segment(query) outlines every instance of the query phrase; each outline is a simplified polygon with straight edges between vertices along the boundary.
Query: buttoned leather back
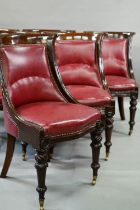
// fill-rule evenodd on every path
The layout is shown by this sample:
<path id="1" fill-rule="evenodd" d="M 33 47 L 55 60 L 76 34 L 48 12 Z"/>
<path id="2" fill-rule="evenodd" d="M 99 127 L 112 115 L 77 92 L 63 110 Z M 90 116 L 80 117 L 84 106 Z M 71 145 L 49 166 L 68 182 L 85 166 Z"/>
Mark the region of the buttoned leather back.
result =
<path id="1" fill-rule="evenodd" d="M 7 87 L 9 91 L 12 102 L 15 107 L 29 103 L 37 102 L 42 101 L 64 101 L 58 93 L 54 87 L 51 81 L 48 68 L 48 65 L 45 53 L 45 46 L 40 44 L 41 45 L 26 45 L 8 46 L 4 46 L 1 50 L 1 54 L 3 62 L 5 78 L 6 78 Z"/>
<path id="2" fill-rule="evenodd" d="M 63 81 L 65 85 L 91 85 L 99 87 L 101 87 L 100 78 L 97 69 L 95 61 L 95 42 L 91 41 L 77 40 L 57 40 L 55 44 L 55 52 L 57 64 L 59 68 Z"/>
<path id="3" fill-rule="evenodd" d="M 102 51 L 103 60 L 104 70 L 106 75 L 114 75 L 119 76 L 128 77 L 127 66 L 127 39 L 113 38 L 103 40 Z"/>

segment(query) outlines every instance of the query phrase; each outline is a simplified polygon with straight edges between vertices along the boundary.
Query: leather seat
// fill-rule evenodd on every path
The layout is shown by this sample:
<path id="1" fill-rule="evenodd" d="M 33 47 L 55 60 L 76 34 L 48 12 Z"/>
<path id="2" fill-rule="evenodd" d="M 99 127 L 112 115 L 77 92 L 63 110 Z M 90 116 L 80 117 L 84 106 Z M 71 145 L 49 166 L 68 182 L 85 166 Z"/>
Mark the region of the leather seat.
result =
<path id="1" fill-rule="evenodd" d="M 111 75 L 107 75 L 106 77 L 108 84 L 109 87 L 111 91 L 125 91 L 134 90 L 136 88 L 136 84 L 135 80 L 130 78 L 119 76 Z"/>
<path id="2" fill-rule="evenodd" d="M 98 87 L 91 86 L 85 85 L 68 85 L 66 86 L 68 90 L 80 103 L 85 105 L 98 107 L 108 105 L 106 104 L 110 104 L 111 99 L 112 99 L 109 93 L 103 89 Z"/>
<path id="3" fill-rule="evenodd" d="M 80 104 L 69 104 L 62 102 L 36 102 L 38 103 L 25 104 L 27 105 L 20 106 L 16 109 L 17 113 L 24 119 L 28 121 L 36 123 L 43 127 L 46 135 L 56 136 L 60 135 L 60 136 L 73 134 L 83 129 L 85 127 L 83 126 L 89 127 L 93 125 L 96 121 L 100 119 L 101 115 L 99 111 L 95 109 L 80 105 Z"/>

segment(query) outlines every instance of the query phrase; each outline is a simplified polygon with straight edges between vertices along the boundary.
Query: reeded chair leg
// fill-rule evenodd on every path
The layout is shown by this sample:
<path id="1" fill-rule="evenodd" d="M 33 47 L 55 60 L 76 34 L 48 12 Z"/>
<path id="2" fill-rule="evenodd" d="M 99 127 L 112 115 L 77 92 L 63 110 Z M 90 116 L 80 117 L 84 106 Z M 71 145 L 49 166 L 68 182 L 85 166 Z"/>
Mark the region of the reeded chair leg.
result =
<path id="1" fill-rule="evenodd" d="M 106 107 L 105 112 L 105 119 L 106 117 L 105 122 L 105 142 L 104 144 L 106 148 L 106 155 L 105 160 L 107 161 L 109 157 L 110 149 L 111 145 L 112 147 L 111 136 L 112 138 L 113 123 L 114 122 L 113 117 L 115 113 L 115 100 L 114 102 L 113 100 L 111 105 Z"/>
<path id="2" fill-rule="evenodd" d="M 122 97 L 118 97 L 118 101 L 119 111 L 121 119 L 121 120 L 125 120 L 125 116 L 124 107 L 124 98 Z"/>
<path id="3" fill-rule="evenodd" d="M 36 189 L 39 194 L 39 200 L 40 210 L 44 210 L 44 207 L 45 193 L 47 189 L 46 185 L 45 184 L 46 174 L 46 170 L 48 166 L 47 160 L 48 158 L 48 151 L 50 150 L 46 149 L 39 149 L 41 150 L 36 150 L 35 161 L 36 159 L 35 167 L 37 171 L 38 185 L 38 187 Z"/>
<path id="4" fill-rule="evenodd" d="M 21 143 L 22 147 L 22 160 L 25 161 L 26 161 L 27 157 L 26 159 L 26 154 L 28 143 L 22 141 Z"/>
<path id="5" fill-rule="evenodd" d="M 92 152 L 92 162 L 91 167 L 93 170 L 93 175 L 92 184 L 95 185 L 96 183 L 97 178 L 98 174 L 98 170 L 100 167 L 99 161 L 100 149 L 102 145 L 101 142 L 102 138 L 101 134 L 103 130 L 103 124 L 101 123 L 97 123 L 96 126 L 96 130 L 92 132 L 91 133 L 91 138 L 92 142 L 90 146 L 91 146 Z"/>
<path id="6" fill-rule="evenodd" d="M 133 128 L 135 123 L 134 118 L 135 120 L 135 115 L 137 108 L 136 109 L 137 101 L 137 94 L 132 94 L 130 97 L 131 101 L 130 99 L 130 109 L 129 107 L 130 111 L 130 119 L 129 124 L 130 126 L 129 131 L 129 135 L 131 135 L 133 131 Z"/>
<path id="7" fill-rule="evenodd" d="M 1 174 L 1 178 L 5 178 L 6 176 L 11 163 L 14 151 L 16 138 L 9 134 L 7 134 L 7 148 L 6 155 L 3 167 Z"/>

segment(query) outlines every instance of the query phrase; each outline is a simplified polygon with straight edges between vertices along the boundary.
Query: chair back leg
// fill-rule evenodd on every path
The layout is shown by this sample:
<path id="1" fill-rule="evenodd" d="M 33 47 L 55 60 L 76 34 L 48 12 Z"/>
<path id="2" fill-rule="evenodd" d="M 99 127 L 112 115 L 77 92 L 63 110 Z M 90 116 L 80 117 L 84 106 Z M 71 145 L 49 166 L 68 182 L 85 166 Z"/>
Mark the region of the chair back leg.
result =
<path id="1" fill-rule="evenodd" d="M 5 178 L 6 176 L 11 163 L 14 151 L 16 138 L 9 134 L 7 134 L 7 148 L 6 155 L 3 167 L 1 174 L 1 178 Z"/>
<path id="2" fill-rule="evenodd" d="M 122 97 L 118 97 L 118 103 L 119 111 L 121 119 L 121 120 L 125 120 L 125 116 L 124 107 L 124 98 Z"/>

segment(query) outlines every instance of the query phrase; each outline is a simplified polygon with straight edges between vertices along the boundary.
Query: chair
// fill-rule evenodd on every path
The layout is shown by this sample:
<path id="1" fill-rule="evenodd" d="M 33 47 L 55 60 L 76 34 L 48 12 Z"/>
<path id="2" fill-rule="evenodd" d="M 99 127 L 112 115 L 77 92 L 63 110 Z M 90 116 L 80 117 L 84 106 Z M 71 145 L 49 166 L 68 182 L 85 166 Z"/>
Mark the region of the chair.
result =
<path id="1" fill-rule="evenodd" d="M 71 33 L 59 34 L 54 37 L 54 40 L 49 42 L 48 49 L 49 53 L 48 55 L 50 60 L 52 72 L 54 74 L 55 80 L 58 80 L 59 88 L 64 95 L 71 102 L 80 103 L 89 106 L 98 108 L 102 113 L 105 123 L 105 131 L 106 139 L 105 143 L 106 149 L 106 155 L 105 160 L 108 160 L 109 155 L 110 151 L 110 147 L 112 144 L 111 139 L 113 124 L 113 120 L 114 110 L 115 106 L 106 83 L 105 77 L 102 71 L 100 71 L 99 66 L 101 66 L 100 57 L 101 42 L 103 38 L 103 34 L 95 33 L 80 33 Z"/>
<path id="2" fill-rule="evenodd" d="M 104 70 L 109 88 L 113 97 L 118 97 L 119 113 L 120 111 L 121 120 L 125 120 L 124 108 L 123 101 L 124 97 L 130 97 L 130 120 L 129 122 L 130 126 L 129 131 L 129 135 L 133 134 L 132 133 L 135 122 L 134 121 L 136 109 L 138 94 L 138 87 L 135 80 L 132 66 L 132 62 L 130 54 L 132 38 L 135 33 L 131 32 L 107 32 L 103 42 L 102 51 L 102 55 Z"/>
<path id="3" fill-rule="evenodd" d="M 7 150 L 4 165 L 0 177 L 5 178 L 9 168 L 12 158 L 16 139 L 19 139 L 29 144 L 31 144 L 36 151 L 35 160 L 36 160 L 35 167 L 37 171 L 38 183 L 37 192 L 38 190 L 39 196 L 40 210 L 44 210 L 44 196 L 47 189 L 45 182 L 48 154 L 49 149 L 54 143 L 58 143 L 64 141 L 73 140 L 80 137 L 89 132 L 91 133 L 91 138 L 92 142 L 91 145 L 93 158 L 91 166 L 93 170 L 93 184 L 95 184 L 99 167 L 99 156 L 101 144 L 101 133 L 103 129 L 100 111 L 96 109 L 79 104 L 68 103 L 66 99 L 62 95 L 55 85 L 50 69 L 48 61 L 48 53 L 45 45 L 41 44 L 28 44 L 24 45 L 16 45 L 4 46 L 0 48 L 1 81 L 4 109 L 4 116 L 5 128 L 7 132 Z"/>
<path id="4" fill-rule="evenodd" d="M 10 45 L 25 44 L 29 44 L 46 43 L 47 41 L 47 37 L 54 34 L 54 32 L 50 32 L 45 31 L 41 33 L 39 32 L 24 32 L 18 31 L 14 33 L 2 33 L 0 36 L 0 44 L 1 46 L 6 45 Z M 28 144 L 25 142 L 21 141 L 22 149 L 22 160 L 24 161 L 26 160 L 26 156 L 27 146 Z M 2 103 L 2 95 L 0 90 L 0 109 L 3 110 Z M 53 151 L 53 146 L 50 150 L 50 158 L 51 158 Z"/>

